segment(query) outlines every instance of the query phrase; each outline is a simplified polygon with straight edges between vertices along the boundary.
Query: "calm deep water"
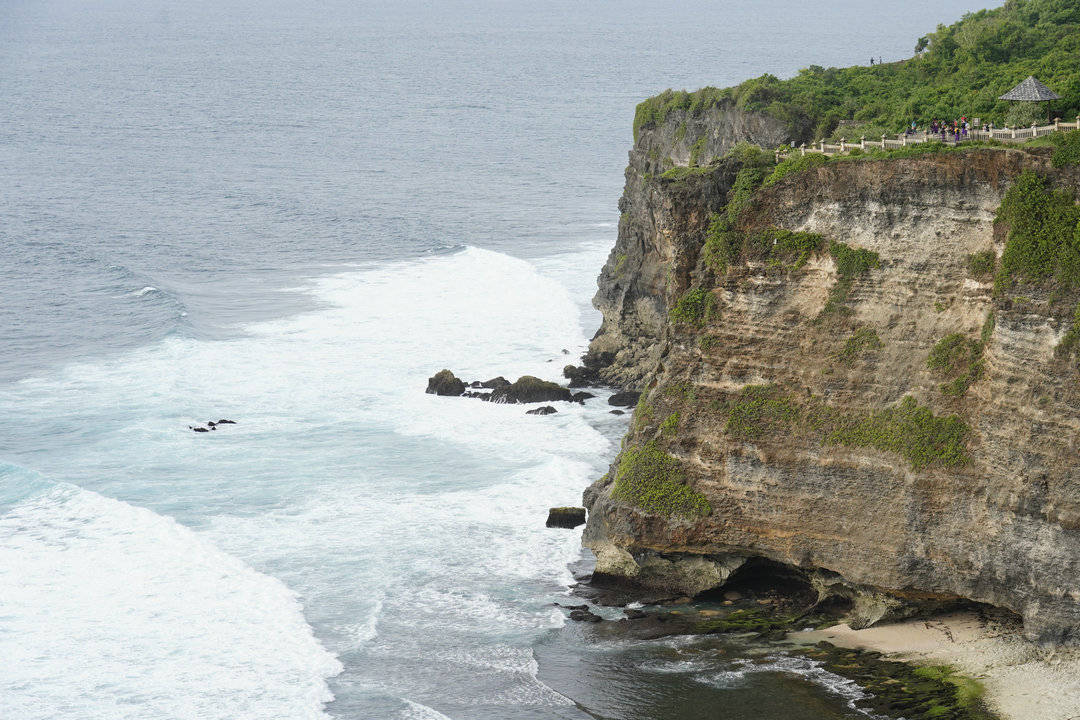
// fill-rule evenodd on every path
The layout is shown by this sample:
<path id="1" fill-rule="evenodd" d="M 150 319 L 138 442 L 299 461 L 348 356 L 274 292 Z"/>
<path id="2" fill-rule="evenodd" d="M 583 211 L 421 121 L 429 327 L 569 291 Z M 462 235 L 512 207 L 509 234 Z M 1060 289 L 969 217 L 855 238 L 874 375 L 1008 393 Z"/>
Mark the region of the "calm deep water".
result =
<path id="1" fill-rule="evenodd" d="M 613 243 L 634 105 L 666 87 L 724 86 L 767 71 L 784 77 L 809 64 L 842 65 L 908 56 L 915 38 L 979 4 L 832 2 L 397 2 L 6 0 L 0 6 L 0 641 L 0 717 L 21 720 L 344 718 L 755 720 L 850 718 L 857 689 L 793 657 L 747 665 L 748 649 L 681 637 L 652 643 L 599 639 L 550 604 L 565 601 L 580 534 L 543 528 L 548 506 L 578 503 L 586 484 L 606 470 L 625 427 L 600 398 L 549 417 L 528 417 L 522 408 L 424 395 L 426 377 L 447 366 L 468 379 L 529 374 L 555 379 L 600 323 L 590 304 L 600 266 Z M 200 435 L 186 428 L 220 417 L 238 424 Z"/>

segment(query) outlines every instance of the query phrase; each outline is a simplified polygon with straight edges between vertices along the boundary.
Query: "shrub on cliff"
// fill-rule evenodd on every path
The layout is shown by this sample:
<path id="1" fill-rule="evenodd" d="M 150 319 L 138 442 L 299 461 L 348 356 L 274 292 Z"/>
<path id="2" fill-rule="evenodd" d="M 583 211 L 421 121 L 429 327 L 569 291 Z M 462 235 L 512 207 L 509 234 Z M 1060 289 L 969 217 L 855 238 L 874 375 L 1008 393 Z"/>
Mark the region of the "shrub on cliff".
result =
<path id="1" fill-rule="evenodd" d="M 842 349 L 837 355 L 837 360 L 846 365 L 853 365 L 858 358 L 867 356 L 882 348 L 883 344 L 874 328 L 863 327 L 856 330 L 846 341 Z"/>
<path id="2" fill-rule="evenodd" d="M 653 442 L 643 446 L 629 448 L 623 451 L 618 466 L 612 497 L 631 504 L 649 513 L 667 516 L 694 517 L 709 515 L 712 509 L 705 496 L 688 486 L 681 464 L 677 459 L 657 448 Z"/>
<path id="3" fill-rule="evenodd" d="M 870 447 L 899 454 L 909 461 L 913 470 L 921 470 L 935 463 L 950 468 L 965 464 L 969 460 L 964 449 L 969 428 L 957 415 L 935 416 L 930 408 L 918 405 L 914 398 L 907 396 L 897 406 L 881 410 L 861 417 L 853 416 L 845 417 L 832 428 L 827 437 L 827 442 L 855 447 Z"/>
<path id="4" fill-rule="evenodd" d="M 1053 136 L 1053 141 L 1056 148 L 1052 158 L 1052 162 L 1053 166 L 1058 168 L 1067 166 L 1080 164 L 1080 129 L 1059 135 Z"/>
<path id="5" fill-rule="evenodd" d="M 782 391 L 777 385 L 751 385 L 743 388 L 738 397 L 727 404 L 728 419 L 725 431 L 731 438 L 748 441 L 786 441 L 797 436 L 826 444 L 873 448 L 898 454 L 908 460 L 913 470 L 919 471 L 936 464 L 949 468 L 965 464 L 969 460 L 964 449 L 969 428 L 957 415 L 936 416 L 930 408 L 921 406 L 911 397 L 905 397 L 897 406 L 866 412 L 839 409 L 825 404 L 818 399 L 799 399 Z"/>
<path id="6" fill-rule="evenodd" d="M 836 267 L 837 279 L 830 291 L 825 306 L 815 321 L 820 323 L 830 319 L 850 315 L 852 311 L 845 304 L 855 281 L 871 269 L 879 266 L 880 260 L 878 253 L 862 248 L 852 247 L 843 243 L 832 241 L 829 248 Z"/>
<path id="7" fill-rule="evenodd" d="M 778 164 L 763 182 L 766 187 L 773 185 L 790 175 L 800 173 L 825 164 L 829 161 L 828 157 L 819 153 L 811 153 L 804 155 L 792 155 Z"/>
<path id="8" fill-rule="evenodd" d="M 997 258 L 994 249 L 989 249 L 984 251 L 971 254 L 967 256 L 967 266 L 969 274 L 973 277 L 983 277 L 991 275 L 994 270 Z"/>
<path id="9" fill-rule="evenodd" d="M 964 395 L 972 383 L 981 377 L 984 369 L 983 352 L 983 343 L 966 337 L 960 333 L 952 333 L 941 339 L 930 351 L 927 362 L 928 368 L 950 379 L 939 387 L 944 394 L 958 397 Z"/>
<path id="10" fill-rule="evenodd" d="M 696 288 L 688 291 L 680 298 L 669 312 L 672 321 L 678 323 L 700 324 L 705 320 L 709 319 L 715 311 L 715 297 L 708 291 L 702 288 Z"/>
<path id="11" fill-rule="evenodd" d="M 725 431 L 733 438 L 752 440 L 766 436 L 780 434 L 800 419 L 800 407 L 783 395 L 775 385 L 749 385 L 744 387 L 737 401 L 730 406 Z"/>
<path id="12" fill-rule="evenodd" d="M 1000 292 L 1009 289 L 1017 279 L 1035 282 L 1055 281 L 1068 288 L 1080 285 L 1080 233 L 1078 227 L 1080 212 L 1071 193 L 1050 188 L 1046 180 L 1032 172 L 1028 171 L 1019 176 L 1007 192 L 997 214 L 997 221 L 1008 224 L 1009 233 L 994 287 Z"/>

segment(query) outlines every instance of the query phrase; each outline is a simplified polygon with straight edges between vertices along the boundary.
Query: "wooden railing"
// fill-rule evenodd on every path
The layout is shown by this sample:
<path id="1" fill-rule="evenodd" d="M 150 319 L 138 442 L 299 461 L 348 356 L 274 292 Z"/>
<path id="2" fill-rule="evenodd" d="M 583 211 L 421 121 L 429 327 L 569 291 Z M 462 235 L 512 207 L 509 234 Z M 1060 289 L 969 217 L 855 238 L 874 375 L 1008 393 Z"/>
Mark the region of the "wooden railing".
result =
<path id="1" fill-rule="evenodd" d="M 892 149 L 934 141 L 957 144 L 954 132 L 934 133 L 923 131 L 914 133 L 899 133 L 894 140 L 887 135 L 882 135 L 880 140 L 867 140 L 864 135 L 858 142 L 848 142 L 842 137 L 838 143 L 828 143 L 824 141 L 808 146 L 804 144 L 796 148 L 784 147 L 777 149 L 776 154 L 777 161 L 796 154 L 819 153 L 828 156 L 847 154 L 854 149 Z M 1018 128 L 970 129 L 960 139 L 959 143 L 982 140 L 995 140 L 1007 142 L 1022 141 L 1063 131 L 1080 129 L 1080 115 L 1075 122 L 1063 122 L 1057 118 L 1051 124 L 1040 126 L 1034 123 L 1029 127 Z"/>

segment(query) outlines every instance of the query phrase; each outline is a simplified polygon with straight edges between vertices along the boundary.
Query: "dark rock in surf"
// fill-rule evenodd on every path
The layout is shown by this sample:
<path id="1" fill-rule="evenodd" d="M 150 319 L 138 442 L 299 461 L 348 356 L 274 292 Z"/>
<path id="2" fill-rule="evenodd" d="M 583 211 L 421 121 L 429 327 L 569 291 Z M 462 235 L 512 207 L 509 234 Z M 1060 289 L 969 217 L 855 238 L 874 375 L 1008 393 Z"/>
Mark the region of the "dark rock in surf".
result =
<path id="1" fill-rule="evenodd" d="M 219 419 L 216 424 L 218 425 L 229 424 L 237 424 L 236 422 L 228 419 Z"/>
<path id="2" fill-rule="evenodd" d="M 576 392 L 572 396 L 573 401 L 584 405 L 584 401 L 596 397 L 592 393 L 584 392 Z"/>
<path id="3" fill-rule="evenodd" d="M 443 369 L 430 378 L 429 377 L 426 393 L 442 396 L 461 396 L 465 391 L 465 383 L 459 379 L 449 369 Z"/>
<path id="4" fill-rule="evenodd" d="M 623 407 L 632 407 L 636 405 L 642 393 L 635 391 L 624 391 L 616 393 L 609 397 L 608 402 L 609 405 Z"/>
<path id="5" fill-rule="evenodd" d="M 572 365 L 566 365 L 563 369 L 563 376 L 569 380 L 569 387 L 573 388 L 590 386 L 594 384 L 597 378 L 594 372 L 583 366 L 579 367 Z"/>
<path id="6" fill-rule="evenodd" d="M 203 427 L 192 427 L 191 429 L 195 432 L 205 433 L 210 431 L 208 430 L 210 429 Z"/>
<path id="7" fill-rule="evenodd" d="M 602 617 L 593 613 L 588 610 L 572 610 L 569 615 L 570 619 L 579 622 L 602 622 Z"/>
<path id="8" fill-rule="evenodd" d="M 557 409 L 551 406 L 541 406 L 543 407 L 536 408 L 532 410 L 526 411 L 526 414 L 531 415 L 548 415 L 558 413 Z"/>
<path id="9" fill-rule="evenodd" d="M 572 394 L 568 389 L 552 382 L 542 380 L 532 376 L 523 376 L 515 382 L 506 386 L 494 389 L 491 394 L 490 401 L 498 403 L 530 403 L 560 401 L 572 401 Z"/>
<path id="10" fill-rule="evenodd" d="M 624 411 L 620 410 L 613 410 L 609 411 L 609 414 L 616 415 L 624 415 L 625 413 Z"/>
<path id="11" fill-rule="evenodd" d="M 495 389 L 509 386 L 511 383 L 506 378 L 499 376 L 486 381 L 484 381 L 479 383 L 479 387 L 490 389 Z"/>
<path id="12" fill-rule="evenodd" d="M 582 507 L 555 507 L 549 509 L 549 514 L 545 525 L 550 528 L 553 527 L 571 529 L 586 523 L 586 510 Z"/>

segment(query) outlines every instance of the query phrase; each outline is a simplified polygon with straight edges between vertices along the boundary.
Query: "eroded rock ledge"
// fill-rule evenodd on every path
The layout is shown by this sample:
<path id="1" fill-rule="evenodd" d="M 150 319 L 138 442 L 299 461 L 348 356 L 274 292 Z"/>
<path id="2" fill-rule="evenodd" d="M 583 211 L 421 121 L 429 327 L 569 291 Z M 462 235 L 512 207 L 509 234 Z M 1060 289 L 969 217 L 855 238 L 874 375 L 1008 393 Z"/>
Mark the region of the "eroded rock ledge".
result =
<path id="1" fill-rule="evenodd" d="M 734 156 L 671 179 L 662 178 L 665 138 L 683 121 L 677 114 L 663 127 L 643 133 L 630 157 L 617 243 L 601 273 L 596 300 L 604 320 L 588 354 L 597 375 L 613 385 L 644 391 L 619 459 L 584 495 L 589 514 L 584 541 L 597 553 L 599 573 L 691 594 L 721 583 L 745 558 L 765 558 L 843 587 L 867 624 L 921 603 L 965 599 L 1010 610 L 1022 616 L 1028 637 L 1049 642 L 1080 642 L 1080 374 L 1075 356 L 1062 351 L 1078 300 L 1076 289 L 1017 280 L 994 289 L 1011 228 L 994 220 L 1010 186 L 1033 173 L 1072 193 L 1080 184 L 1077 168 L 1053 169 L 1049 150 L 986 149 L 895 159 L 839 162 L 797 173 L 757 190 L 719 241 L 714 221 L 727 207 L 745 164 Z M 727 257 L 717 262 L 716 243 L 738 241 Z"/>

